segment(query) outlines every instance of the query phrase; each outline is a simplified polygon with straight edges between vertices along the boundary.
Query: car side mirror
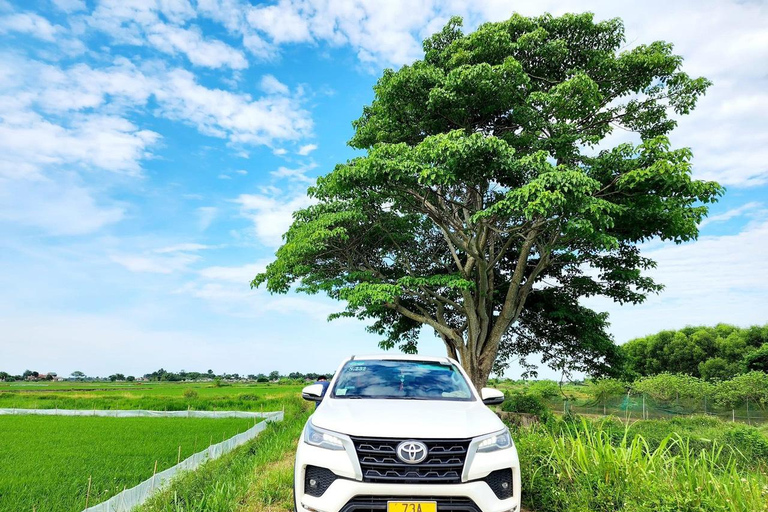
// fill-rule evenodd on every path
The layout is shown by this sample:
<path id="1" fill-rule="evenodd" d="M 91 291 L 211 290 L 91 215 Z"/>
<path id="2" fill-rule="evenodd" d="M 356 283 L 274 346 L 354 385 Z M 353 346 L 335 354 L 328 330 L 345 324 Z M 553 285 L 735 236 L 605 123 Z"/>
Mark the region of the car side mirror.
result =
<path id="1" fill-rule="evenodd" d="M 503 392 L 492 388 L 482 388 L 481 392 L 481 396 L 482 400 L 485 405 L 497 405 L 503 403 L 505 399 Z"/>
<path id="2" fill-rule="evenodd" d="M 314 384 L 304 387 L 302 390 L 302 398 L 306 400 L 318 402 L 322 400 L 323 396 L 323 384 Z"/>

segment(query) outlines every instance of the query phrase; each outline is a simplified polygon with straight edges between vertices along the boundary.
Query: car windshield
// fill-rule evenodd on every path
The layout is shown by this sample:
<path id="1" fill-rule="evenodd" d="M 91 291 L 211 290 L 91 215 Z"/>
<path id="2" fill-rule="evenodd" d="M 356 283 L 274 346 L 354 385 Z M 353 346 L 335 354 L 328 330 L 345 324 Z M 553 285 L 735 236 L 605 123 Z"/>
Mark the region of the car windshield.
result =
<path id="1" fill-rule="evenodd" d="M 346 363 L 340 372 L 332 392 L 332 398 L 407 399 L 469 401 L 474 399 L 468 383 L 456 366 L 450 363 L 415 361 L 371 360 L 353 360 Z"/>

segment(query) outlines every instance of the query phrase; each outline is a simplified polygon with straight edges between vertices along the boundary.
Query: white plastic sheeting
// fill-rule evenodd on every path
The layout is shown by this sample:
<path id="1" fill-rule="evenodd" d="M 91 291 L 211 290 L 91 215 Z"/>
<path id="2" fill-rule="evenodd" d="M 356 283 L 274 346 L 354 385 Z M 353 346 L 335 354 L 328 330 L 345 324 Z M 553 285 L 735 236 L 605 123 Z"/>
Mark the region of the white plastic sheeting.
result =
<path id="1" fill-rule="evenodd" d="M 206 411 L 185 411 L 97 410 L 85 411 L 81 410 L 31 409 L 0 409 L 0 414 L 68 415 L 73 416 L 139 417 L 182 417 L 215 418 L 233 417 L 244 418 L 265 418 L 265 420 L 246 431 L 219 443 L 210 446 L 205 450 L 194 454 L 178 464 L 159 473 L 132 488 L 125 490 L 106 501 L 86 509 L 82 512 L 127 512 L 140 505 L 153 494 L 167 485 L 179 472 L 193 470 L 205 462 L 219 457 L 231 451 L 257 436 L 260 432 L 264 430 L 269 422 L 282 420 L 284 415 L 283 411 L 273 412 Z"/>

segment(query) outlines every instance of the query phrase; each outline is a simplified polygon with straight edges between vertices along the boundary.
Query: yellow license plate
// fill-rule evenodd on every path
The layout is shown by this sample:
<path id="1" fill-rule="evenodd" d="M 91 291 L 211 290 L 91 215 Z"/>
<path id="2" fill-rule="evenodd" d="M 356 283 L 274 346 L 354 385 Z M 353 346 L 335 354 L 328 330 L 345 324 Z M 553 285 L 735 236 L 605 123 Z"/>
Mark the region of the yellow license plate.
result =
<path id="1" fill-rule="evenodd" d="M 436 502 L 432 501 L 425 501 L 421 502 L 417 501 L 389 501 L 388 503 L 387 512 L 437 512 Z"/>

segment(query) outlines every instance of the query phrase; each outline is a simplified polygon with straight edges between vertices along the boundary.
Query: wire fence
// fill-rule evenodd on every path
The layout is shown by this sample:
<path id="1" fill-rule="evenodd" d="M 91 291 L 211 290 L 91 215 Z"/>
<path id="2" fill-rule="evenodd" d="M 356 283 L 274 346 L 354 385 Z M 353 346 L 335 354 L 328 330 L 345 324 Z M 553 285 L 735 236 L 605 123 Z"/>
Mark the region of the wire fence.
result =
<path id="1" fill-rule="evenodd" d="M 555 411 L 585 415 L 614 416 L 629 420 L 646 419 L 666 419 L 698 415 L 710 416 L 733 422 L 742 422 L 752 425 L 757 425 L 768 423 L 768 409 L 747 402 L 738 407 L 730 408 L 718 407 L 706 399 L 696 400 L 688 400 L 678 399 L 671 401 L 665 401 L 655 400 L 646 395 L 623 395 L 600 400 L 591 401 L 556 399 L 548 401 L 549 407 Z"/>

